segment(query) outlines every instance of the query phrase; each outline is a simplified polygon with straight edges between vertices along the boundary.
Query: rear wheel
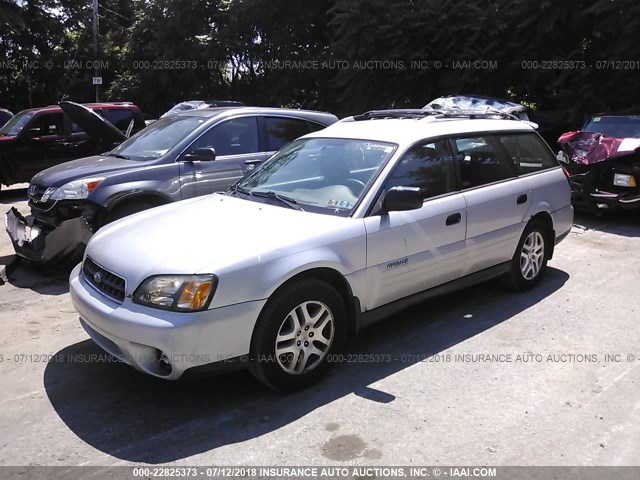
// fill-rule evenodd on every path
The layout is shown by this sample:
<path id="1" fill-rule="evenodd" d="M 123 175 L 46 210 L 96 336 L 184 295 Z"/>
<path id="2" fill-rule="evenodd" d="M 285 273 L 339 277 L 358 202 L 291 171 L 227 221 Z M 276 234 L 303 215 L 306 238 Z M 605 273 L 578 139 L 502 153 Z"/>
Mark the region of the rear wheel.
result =
<path id="1" fill-rule="evenodd" d="M 541 280 L 545 273 L 548 257 L 548 243 L 550 240 L 550 236 L 547 226 L 538 220 L 532 220 L 525 229 L 519 242 L 511 262 L 511 269 L 506 278 L 508 285 L 515 290 L 520 291 L 524 291 L 533 287 Z"/>
<path id="2" fill-rule="evenodd" d="M 251 371 L 260 381 L 277 390 L 296 390 L 304 388 L 318 381 L 332 366 L 331 354 L 340 350 L 346 338 L 346 308 L 340 295 L 333 287 L 322 281 L 314 279 L 305 279 L 286 287 L 269 300 L 260 316 L 255 328 L 251 348 Z"/>

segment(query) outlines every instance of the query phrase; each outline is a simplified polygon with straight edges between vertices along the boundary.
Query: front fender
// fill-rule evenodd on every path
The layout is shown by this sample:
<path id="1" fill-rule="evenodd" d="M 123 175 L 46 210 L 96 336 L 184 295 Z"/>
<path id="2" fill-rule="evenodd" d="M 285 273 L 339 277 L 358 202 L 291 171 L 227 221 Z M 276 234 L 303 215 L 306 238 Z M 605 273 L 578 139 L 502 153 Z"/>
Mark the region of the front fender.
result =
<path id="1" fill-rule="evenodd" d="M 221 274 L 219 284 L 211 308 L 256 300 L 265 300 L 272 296 L 277 289 L 298 275 L 311 270 L 321 268 L 334 270 L 343 277 L 354 293 L 356 290 L 349 280 L 347 276 L 366 267 L 366 240 L 365 235 L 335 243 L 294 253 L 290 255 L 267 259 L 258 258 L 245 268 L 239 269 Z"/>
<path id="2" fill-rule="evenodd" d="M 177 164 L 169 164 L 148 167 L 144 169 L 137 169 L 133 171 L 119 173 L 106 178 L 104 182 L 91 192 L 88 199 L 93 202 L 106 208 L 110 208 L 127 197 L 144 194 L 155 196 L 168 202 L 180 200 L 181 198 L 179 167 Z"/>

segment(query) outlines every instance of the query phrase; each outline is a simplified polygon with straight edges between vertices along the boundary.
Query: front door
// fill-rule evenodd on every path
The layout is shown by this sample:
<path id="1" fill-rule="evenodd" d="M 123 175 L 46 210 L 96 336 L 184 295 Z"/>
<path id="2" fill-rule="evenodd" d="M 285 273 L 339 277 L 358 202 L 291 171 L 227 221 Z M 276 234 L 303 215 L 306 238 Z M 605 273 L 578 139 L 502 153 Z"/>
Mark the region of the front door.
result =
<path id="1" fill-rule="evenodd" d="M 69 146 L 65 143 L 66 139 L 64 135 L 63 122 L 63 113 L 44 113 L 33 118 L 20 133 L 20 140 L 15 150 L 14 159 L 14 171 L 17 182 L 29 182 L 35 174 L 45 169 L 69 159 Z"/>
<path id="2" fill-rule="evenodd" d="M 422 207 L 415 210 L 375 214 L 365 219 L 367 235 L 367 259 L 369 294 L 365 308 L 371 309 L 455 279 L 461 275 L 465 264 L 466 204 L 463 196 L 455 191 L 455 175 L 451 152 L 447 141 L 432 141 L 419 144 L 406 151 L 384 186 L 385 190 L 395 186 L 420 187 L 424 200 Z"/>

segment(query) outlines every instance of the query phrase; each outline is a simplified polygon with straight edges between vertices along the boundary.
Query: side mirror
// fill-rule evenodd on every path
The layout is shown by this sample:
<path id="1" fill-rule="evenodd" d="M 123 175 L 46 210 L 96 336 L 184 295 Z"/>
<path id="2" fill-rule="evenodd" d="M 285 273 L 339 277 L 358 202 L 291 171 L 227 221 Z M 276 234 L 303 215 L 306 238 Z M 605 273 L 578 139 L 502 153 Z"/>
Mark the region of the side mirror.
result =
<path id="1" fill-rule="evenodd" d="M 202 148 L 197 148 L 183 156 L 181 160 L 190 162 L 199 161 L 214 161 L 216 157 L 216 152 L 214 148 L 210 147 L 204 147 Z"/>
<path id="2" fill-rule="evenodd" d="M 397 186 L 389 189 L 386 193 L 383 201 L 382 208 L 385 211 L 403 211 L 421 208 L 423 204 L 423 200 L 420 188 L 416 187 L 409 187 Z"/>

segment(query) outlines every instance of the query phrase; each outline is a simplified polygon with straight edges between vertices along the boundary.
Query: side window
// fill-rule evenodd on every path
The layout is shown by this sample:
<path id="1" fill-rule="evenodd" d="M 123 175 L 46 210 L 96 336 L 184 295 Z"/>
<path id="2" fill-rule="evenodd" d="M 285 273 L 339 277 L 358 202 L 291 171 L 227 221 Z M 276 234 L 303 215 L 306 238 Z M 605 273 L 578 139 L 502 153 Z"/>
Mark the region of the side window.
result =
<path id="1" fill-rule="evenodd" d="M 258 143 L 257 122 L 256 117 L 244 117 L 226 121 L 211 128 L 192 144 L 191 148 L 199 148 L 212 147 L 215 149 L 218 156 L 254 153 L 259 151 Z"/>
<path id="2" fill-rule="evenodd" d="M 126 131 L 130 123 L 134 117 L 133 111 L 128 109 L 113 109 L 109 111 L 110 121 L 115 127 L 122 131 Z"/>
<path id="3" fill-rule="evenodd" d="M 267 135 L 267 151 L 276 151 L 301 136 L 311 132 L 310 131 L 308 123 L 302 120 L 286 118 L 268 117 L 264 117 Z"/>
<path id="4" fill-rule="evenodd" d="M 398 186 L 420 187 L 424 199 L 447 193 L 454 190 L 454 178 L 451 152 L 447 141 L 442 140 L 414 146 L 404 154 L 385 183 L 385 189 Z"/>
<path id="5" fill-rule="evenodd" d="M 316 123 L 309 121 L 306 122 L 306 123 L 309 129 L 309 132 L 315 132 L 323 129 L 326 128 L 326 125 L 324 125 Z"/>
<path id="6" fill-rule="evenodd" d="M 53 114 L 46 114 L 42 115 L 36 119 L 29 129 L 31 129 L 40 136 L 56 135 L 60 136 L 63 132 L 63 113 L 55 113 Z"/>
<path id="7" fill-rule="evenodd" d="M 542 140 L 534 133 L 525 133 L 523 134 L 508 134 L 500 135 L 499 139 L 520 175 L 521 174 L 526 174 L 558 166 L 557 161 Z"/>
<path id="8" fill-rule="evenodd" d="M 518 175 L 511 162 L 501 156 L 499 152 L 493 146 L 490 138 L 486 137 L 467 137 L 454 139 L 457 150 L 456 161 L 458 165 L 463 189 L 474 187 L 510 178 Z"/>

